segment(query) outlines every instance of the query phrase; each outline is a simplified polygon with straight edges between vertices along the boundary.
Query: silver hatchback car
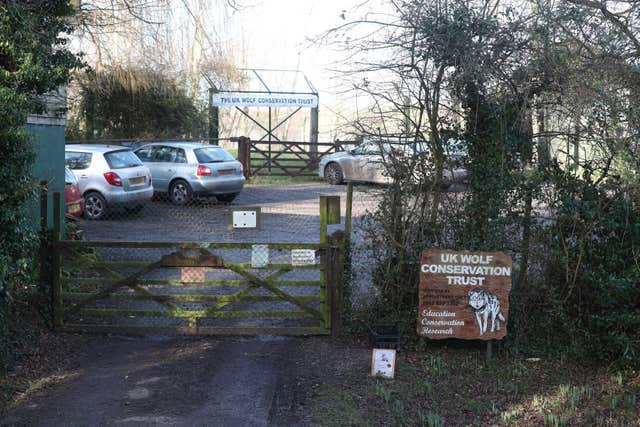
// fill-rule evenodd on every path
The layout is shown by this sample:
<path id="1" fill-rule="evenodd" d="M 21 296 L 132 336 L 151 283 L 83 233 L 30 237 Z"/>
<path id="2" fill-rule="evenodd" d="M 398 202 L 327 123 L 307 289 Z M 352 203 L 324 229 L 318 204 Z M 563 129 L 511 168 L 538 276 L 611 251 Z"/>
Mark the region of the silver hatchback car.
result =
<path id="1" fill-rule="evenodd" d="M 146 166 L 150 168 L 154 184 L 154 190 L 159 193 L 167 193 L 172 202 L 179 205 L 186 204 L 196 196 L 215 196 L 219 201 L 228 202 L 234 200 L 244 186 L 245 180 L 241 163 L 221 147 L 207 144 L 187 142 L 160 142 L 143 145 L 134 152 Z"/>
<path id="2" fill-rule="evenodd" d="M 72 171 L 78 180 L 81 192 L 85 199 L 85 206 L 84 215 L 89 219 L 101 219 L 110 211 L 118 206 L 130 211 L 140 211 L 153 195 L 153 189 L 150 171 L 135 155 L 129 148 L 117 146 L 82 144 L 83 145 L 66 145 L 65 150 L 65 163 Z"/>

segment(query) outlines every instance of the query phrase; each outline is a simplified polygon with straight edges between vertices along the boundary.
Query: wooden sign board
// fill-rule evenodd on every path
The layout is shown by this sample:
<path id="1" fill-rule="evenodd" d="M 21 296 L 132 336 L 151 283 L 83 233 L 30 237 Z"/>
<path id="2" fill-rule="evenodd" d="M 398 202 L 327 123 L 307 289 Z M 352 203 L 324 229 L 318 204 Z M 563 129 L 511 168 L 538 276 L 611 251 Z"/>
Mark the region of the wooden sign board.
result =
<path id="1" fill-rule="evenodd" d="M 434 339 L 456 338 L 461 339 L 480 339 L 485 340 L 502 339 L 506 334 L 507 330 L 509 306 L 509 294 L 511 287 L 512 259 L 501 252 L 482 252 L 435 250 L 423 250 L 420 268 L 419 307 L 417 331 L 419 335 Z"/>

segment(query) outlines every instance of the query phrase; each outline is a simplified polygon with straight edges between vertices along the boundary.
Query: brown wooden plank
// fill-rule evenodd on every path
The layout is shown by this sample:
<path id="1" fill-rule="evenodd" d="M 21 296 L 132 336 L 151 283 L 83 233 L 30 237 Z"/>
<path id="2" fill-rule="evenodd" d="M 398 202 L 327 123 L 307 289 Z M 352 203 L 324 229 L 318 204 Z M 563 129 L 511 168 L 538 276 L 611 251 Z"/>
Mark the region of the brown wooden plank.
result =
<path id="1" fill-rule="evenodd" d="M 75 313 L 80 310 L 82 306 L 98 299 L 104 298 L 117 289 L 121 287 L 135 285 L 137 278 L 150 272 L 157 268 L 161 265 L 162 261 L 158 261 L 148 265 L 144 268 L 129 276 L 121 280 L 117 281 L 109 287 L 97 293 L 92 297 L 82 301 L 64 310 L 64 314 L 67 315 Z"/>
<path id="2" fill-rule="evenodd" d="M 108 317 L 112 316 L 116 317 L 120 316 L 147 317 L 165 317 L 190 319 L 209 318 L 294 318 L 313 317 L 313 314 L 302 311 L 288 311 L 284 310 L 274 311 L 215 311 L 199 310 L 195 311 L 187 310 L 168 311 L 156 310 L 118 309 L 107 308 L 103 309 L 95 308 L 81 308 L 77 313 L 87 316 L 91 316 Z"/>
<path id="3" fill-rule="evenodd" d="M 195 249 L 203 248 L 234 249 L 251 249 L 254 244 L 263 244 L 268 245 L 270 249 L 318 249 L 328 246 L 316 243 L 276 243 L 262 242 L 240 243 L 193 242 L 169 242 L 147 241 L 140 242 L 138 241 L 76 241 L 62 240 L 56 243 L 56 246 L 63 248 L 78 248 L 101 247 L 130 248 L 170 248 Z"/>
<path id="4" fill-rule="evenodd" d="M 269 282 L 254 276 L 247 272 L 242 268 L 237 267 L 236 265 L 225 262 L 225 266 L 229 269 L 237 273 L 251 282 L 267 289 L 278 296 L 279 296 L 284 300 L 292 303 L 298 306 L 315 317 L 322 319 L 322 313 L 305 303 L 296 299 L 295 297 L 288 294 L 279 289 L 271 283 Z"/>
<path id="5" fill-rule="evenodd" d="M 241 302 L 264 302 L 283 301 L 279 296 L 245 296 L 237 297 L 236 294 L 226 295 L 211 295 L 189 294 L 154 294 L 154 301 L 195 302 L 222 301 Z M 112 293 L 107 298 L 119 300 L 149 300 L 150 298 L 145 295 L 130 293 Z M 94 295 L 94 293 L 88 292 L 63 292 L 63 298 L 67 300 L 81 300 Z M 304 301 L 321 301 L 321 296 L 296 296 L 297 299 Z"/>
<path id="6" fill-rule="evenodd" d="M 223 327 L 196 327 L 180 326 L 174 327 L 128 326 L 68 323 L 61 328 L 62 332 L 75 333 L 81 332 L 96 333 L 114 333 L 140 335 L 153 334 L 179 334 L 192 335 L 196 334 L 205 335 L 328 335 L 330 331 L 321 327 L 285 327 L 277 328 Z"/>

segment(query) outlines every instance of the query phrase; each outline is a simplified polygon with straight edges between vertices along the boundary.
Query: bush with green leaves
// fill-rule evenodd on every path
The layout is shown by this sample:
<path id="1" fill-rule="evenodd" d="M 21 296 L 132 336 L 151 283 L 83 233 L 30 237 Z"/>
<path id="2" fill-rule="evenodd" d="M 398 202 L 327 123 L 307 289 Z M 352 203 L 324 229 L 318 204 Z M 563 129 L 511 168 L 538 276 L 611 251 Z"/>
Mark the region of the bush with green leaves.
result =
<path id="1" fill-rule="evenodd" d="M 403 137 L 428 145 L 430 173 L 419 174 L 413 157 L 403 161 L 385 160 L 383 164 L 394 183 L 384 188 L 380 205 L 363 220 L 377 296 L 369 313 L 371 320 L 380 319 L 403 323 L 415 338 L 420 252 L 426 248 L 460 250 L 503 251 L 514 259 L 507 343 L 511 351 L 527 353 L 561 353 L 629 366 L 640 367 L 639 344 L 640 259 L 638 179 L 640 172 L 637 63 L 640 53 L 634 34 L 620 29 L 628 22 L 637 22 L 638 5 L 632 4 L 619 15 L 607 14 L 587 2 L 525 2 L 521 9 L 508 2 L 491 8 L 487 2 L 468 0 L 402 0 L 393 3 L 394 13 L 371 14 L 371 21 L 346 24 L 334 33 L 338 39 L 350 28 L 377 27 L 366 37 L 345 38 L 344 47 L 353 53 L 356 47 L 363 53 L 349 60 L 355 65 L 348 75 L 361 73 L 367 77 L 353 86 L 373 99 L 369 117 L 362 113 L 354 128 L 374 136 L 382 130 L 395 132 L 401 119 Z M 457 194 L 442 191 L 445 144 L 450 135 L 465 142 L 468 155 L 465 164 L 470 176 L 467 188 Z"/>
<path id="2" fill-rule="evenodd" d="M 4 160 L 0 172 L 0 370 L 6 363 L 7 340 L 17 316 L 15 300 L 31 293 L 35 290 L 33 268 L 38 239 L 33 229 L 27 208 L 35 195 L 32 177 L 32 165 L 34 158 L 31 139 L 25 130 L 27 114 L 41 111 L 42 106 L 38 96 L 53 90 L 69 81 L 70 71 L 80 65 L 77 58 L 66 49 L 67 40 L 61 35 L 71 31 L 68 17 L 74 12 L 67 0 L 28 1 L 10 0 L 0 3 L 0 151 Z"/>

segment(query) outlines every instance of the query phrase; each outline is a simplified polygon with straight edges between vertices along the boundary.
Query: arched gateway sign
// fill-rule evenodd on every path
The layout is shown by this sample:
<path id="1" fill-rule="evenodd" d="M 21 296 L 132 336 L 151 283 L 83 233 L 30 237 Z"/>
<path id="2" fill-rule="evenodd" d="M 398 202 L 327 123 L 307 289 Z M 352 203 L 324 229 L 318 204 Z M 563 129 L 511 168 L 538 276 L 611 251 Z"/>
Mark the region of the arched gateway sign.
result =
<path id="1" fill-rule="evenodd" d="M 419 306 L 417 331 L 419 335 L 434 339 L 454 338 L 491 340 L 503 338 L 506 334 L 508 322 L 509 296 L 511 285 L 512 261 L 510 257 L 500 252 L 480 252 L 437 250 L 423 250 L 422 255 L 420 273 Z"/>

